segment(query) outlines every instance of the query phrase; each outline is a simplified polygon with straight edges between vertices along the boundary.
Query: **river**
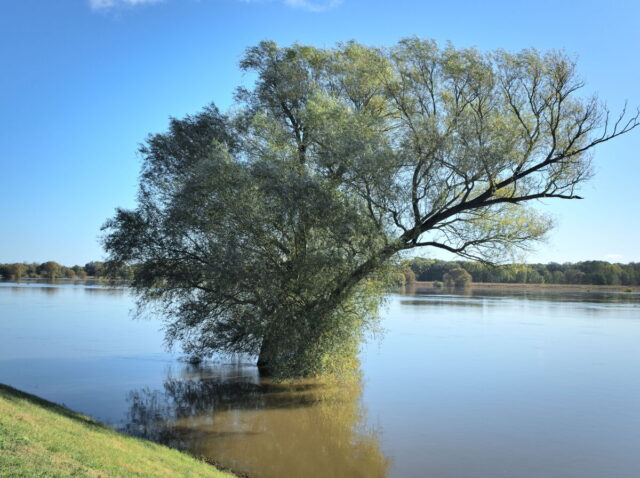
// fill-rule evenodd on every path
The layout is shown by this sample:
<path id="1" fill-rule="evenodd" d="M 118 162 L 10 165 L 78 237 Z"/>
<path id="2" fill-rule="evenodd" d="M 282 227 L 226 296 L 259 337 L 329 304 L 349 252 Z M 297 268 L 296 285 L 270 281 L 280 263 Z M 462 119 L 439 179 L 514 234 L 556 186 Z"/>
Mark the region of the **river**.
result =
<path id="1" fill-rule="evenodd" d="M 195 366 L 182 361 L 179 353 L 165 351 L 160 319 L 131 320 L 134 302 L 127 290 L 83 284 L 0 283 L 0 381 L 86 414 L 124 432 L 158 441 L 205 458 L 252 477 L 493 477 L 640 477 L 640 296 L 634 293 L 482 290 L 456 294 L 422 292 L 388 296 L 379 333 L 362 346 L 361 379 L 347 385 L 304 381 L 285 386 L 260 377 L 250 360 L 240 357 L 215 360 Z"/>

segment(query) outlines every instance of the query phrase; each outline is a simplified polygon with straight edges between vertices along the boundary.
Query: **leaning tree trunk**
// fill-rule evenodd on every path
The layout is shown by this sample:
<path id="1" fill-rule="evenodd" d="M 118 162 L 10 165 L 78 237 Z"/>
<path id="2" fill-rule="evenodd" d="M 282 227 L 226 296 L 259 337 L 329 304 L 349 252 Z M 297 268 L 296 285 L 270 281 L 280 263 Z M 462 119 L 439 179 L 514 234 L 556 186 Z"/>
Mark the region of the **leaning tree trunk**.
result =
<path id="1" fill-rule="evenodd" d="M 268 374 L 270 367 L 273 363 L 276 356 L 276 341 L 270 339 L 266 335 L 262 342 L 258 356 L 257 365 L 261 373 L 265 373 Z"/>

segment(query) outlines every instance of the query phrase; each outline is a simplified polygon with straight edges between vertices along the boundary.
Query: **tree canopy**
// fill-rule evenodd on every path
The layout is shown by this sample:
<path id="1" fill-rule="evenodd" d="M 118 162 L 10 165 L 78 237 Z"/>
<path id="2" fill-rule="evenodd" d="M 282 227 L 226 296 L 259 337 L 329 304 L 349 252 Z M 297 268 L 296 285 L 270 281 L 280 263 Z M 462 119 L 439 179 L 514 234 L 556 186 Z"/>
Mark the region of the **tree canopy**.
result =
<path id="1" fill-rule="evenodd" d="M 255 75 L 255 84 L 237 89 L 235 107 L 224 115 L 212 104 L 198 114 L 171 120 L 168 132 L 149 136 L 141 151 L 143 162 L 137 208 L 119 211 L 105 225 L 104 243 L 112 266 L 135 264 L 133 284 L 142 305 L 158 305 L 167 320 L 167 338 L 181 342 L 189 354 L 205 355 L 217 352 L 259 354 L 259 363 L 281 376 L 307 375 L 351 368 L 364 330 L 374 322 L 387 271 L 401 252 L 420 247 L 440 248 L 468 258 L 494 262 L 544 236 L 552 222 L 527 203 L 544 198 L 579 199 L 575 188 L 591 175 L 590 160 L 593 147 L 636 128 L 639 114 L 612 119 L 596 97 L 582 97 L 574 61 L 562 53 L 527 50 L 515 53 L 439 47 L 434 41 L 409 38 L 390 48 L 371 48 L 352 41 L 327 49 L 298 45 L 283 48 L 269 41 L 247 49 L 240 68 Z"/>

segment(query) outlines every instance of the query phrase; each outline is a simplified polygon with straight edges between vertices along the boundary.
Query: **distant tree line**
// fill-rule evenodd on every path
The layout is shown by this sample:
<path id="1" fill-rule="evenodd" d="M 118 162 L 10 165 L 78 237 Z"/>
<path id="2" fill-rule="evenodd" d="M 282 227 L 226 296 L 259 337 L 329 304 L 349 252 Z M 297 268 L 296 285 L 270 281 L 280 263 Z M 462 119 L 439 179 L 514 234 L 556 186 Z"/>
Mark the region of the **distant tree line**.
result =
<path id="1" fill-rule="evenodd" d="M 614 264 L 603 261 L 587 261 L 575 263 L 521 264 L 511 264 L 492 266 L 480 262 L 464 261 L 447 261 L 419 258 L 415 258 L 408 261 L 397 281 L 399 285 L 420 281 L 435 281 L 450 285 L 472 282 L 533 284 L 576 284 L 599 285 L 640 285 L 640 263 Z M 90 261 L 83 266 L 77 265 L 67 267 L 52 260 L 41 263 L 0 263 L 0 279 L 13 280 L 32 278 L 58 279 L 65 278 L 70 279 L 103 278 L 128 280 L 132 278 L 135 266 L 120 265 L 115 269 L 100 261 Z M 463 272 L 469 273 L 467 277 Z"/>
<path id="2" fill-rule="evenodd" d="M 600 285 L 640 285 L 640 263 L 614 264 L 603 261 L 587 261 L 574 263 L 522 264 L 509 264 L 497 266 L 493 266 L 478 262 L 466 261 L 446 261 L 416 258 L 408 261 L 409 272 L 405 272 L 405 280 L 410 283 L 412 279 L 419 281 L 443 281 L 452 280 L 452 270 L 457 278 L 459 274 L 458 269 L 463 269 L 469 274 L 474 282 L 536 284 L 577 284 Z"/>
<path id="3" fill-rule="evenodd" d="M 61 278 L 72 279 L 98 278 L 123 279 L 130 279 L 133 275 L 133 266 L 119 266 L 116 270 L 106 267 L 105 263 L 97 261 L 88 262 L 84 266 L 76 265 L 69 267 L 60 264 L 54 261 L 48 261 L 41 263 L 8 263 L 4 264 L 0 263 L 0 278 L 6 280 L 18 280 L 30 278 L 61 279 Z"/>

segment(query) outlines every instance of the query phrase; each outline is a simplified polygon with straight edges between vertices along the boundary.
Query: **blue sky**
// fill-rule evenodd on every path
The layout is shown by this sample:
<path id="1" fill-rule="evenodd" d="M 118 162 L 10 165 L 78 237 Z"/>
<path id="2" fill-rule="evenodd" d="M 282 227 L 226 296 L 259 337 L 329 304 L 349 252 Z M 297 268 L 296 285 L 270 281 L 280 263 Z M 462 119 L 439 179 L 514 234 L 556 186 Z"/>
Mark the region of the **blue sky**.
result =
<path id="1" fill-rule="evenodd" d="M 596 92 L 616 112 L 627 100 L 634 107 L 640 104 L 640 3 L 629 1 L 483 1 L 254 0 L 6 0 L 0 15 L 0 170 L 0 262 L 56 260 L 67 265 L 102 259 L 104 254 L 97 240 L 100 226 L 117 206 L 133 207 L 139 166 L 136 148 L 148 133 L 164 131 L 170 116 L 181 117 L 213 101 L 224 110 L 230 106 L 234 88 L 246 79 L 236 66 L 245 48 L 270 38 L 285 45 L 296 41 L 326 47 L 350 39 L 373 45 L 389 45 L 406 36 L 415 35 L 482 49 L 563 49 L 579 58 L 579 70 L 587 83 L 586 93 Z M 527 256 L 528 262 L 560 262 L 596 259 L 625 262 L 640 261 L 640 203 L 637 198 L 640 175 L 640 130 L 596 150 L 594 178 L 582 188 L 583 201 L 553 201 L 542 207 L 556 218 L 557 226 L 546 243 Z"/>

